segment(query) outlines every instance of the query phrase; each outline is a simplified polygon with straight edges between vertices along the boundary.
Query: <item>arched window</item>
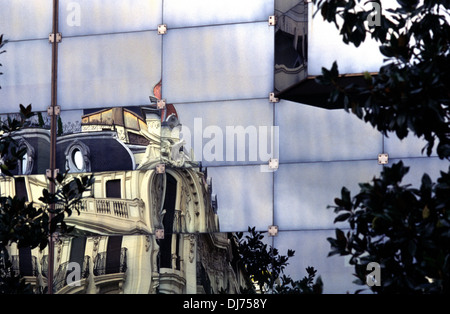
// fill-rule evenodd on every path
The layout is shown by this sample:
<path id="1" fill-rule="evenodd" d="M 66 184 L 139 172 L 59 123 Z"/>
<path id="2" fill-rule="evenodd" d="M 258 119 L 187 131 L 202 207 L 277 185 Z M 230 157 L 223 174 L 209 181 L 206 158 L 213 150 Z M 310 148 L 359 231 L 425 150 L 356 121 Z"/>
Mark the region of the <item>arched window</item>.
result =
<path id="1" fill-rule="evenodd" d="M 172 248 L 173 226 L 175 210 L 176 199 L 177 191 L 177 182 L 175 178 L 170 174 L 166 173 L 166 187 L 165 192 L 164 207 L 165 213 L 163 217 L 164 235 L 164 239 L 161 239 L 159 243 L 160 247 L 160 268 L 172 268 Z"/>
<path id="2" fill-rule="evenodd" d="M 34 164 L 35 156 L 35 151 L 33 147 L 26 140 L 22 139 L 18 141 L 18 150 L 25 150 L 25 153 L 21 161 L 17 163 L 18 169 L 18 174 L 23 175 L 28 175 L 32 173 Z"/>
<path id="3" fill-rule="evenodd" d="M 66 158 L 66 169 L 70 172 L 90 172 L 91 170 L 90 155 L 90 151 L 88 146 L 83 143 L 79 141 L 76 141 L 69 146 L 68 146 L 65 152 Z"/>
<path id="4" fill-rule="evenodd" d="M 165 212 L 162 221 L 164 228 L 164 239 L 159 240 L 160 252 L 159 259 L 160 257 L 160 262 L 159 266 L 162 268 L 168 268 L 180 270 L 180 245 L 181 235 L 174 232 L 175 228 L 174 228 L 177 194 L 177 188 L 178 182 L 173 176 L 166 172 L 166 183 L 164 203 L 163 207 Z"/>

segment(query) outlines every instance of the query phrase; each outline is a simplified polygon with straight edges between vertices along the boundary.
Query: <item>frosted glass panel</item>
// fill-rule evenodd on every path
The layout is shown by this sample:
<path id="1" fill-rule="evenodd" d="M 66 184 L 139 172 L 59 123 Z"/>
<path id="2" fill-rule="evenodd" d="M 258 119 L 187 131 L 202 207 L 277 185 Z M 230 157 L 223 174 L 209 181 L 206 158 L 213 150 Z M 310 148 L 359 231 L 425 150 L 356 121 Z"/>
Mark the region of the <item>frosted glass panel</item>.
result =
<path id="1" fill-rule="evenodd" d="M 401 140 L 394 133 L 390 133 L 388 137 L 385 137 L 384 142 L 384 151 L 390 155 L 388 156 L 393 158 L 416 157 L 423 157 L 427 156 L 426 147 L 422 154 L 422 149 L 426 146 L 427 142 L 423 138 L 419 138 L 411 133 L 405 138 Z M 436 149 L 438 142 L 436 142 L 433 148 L 432 155 L 430 156 L 437 156 Z"/>
<path id="2" fill-rule="evenodd" d="M 285 274 L 290 276 L 294 280 L 300 280 L 307 275 L 306 267 L 314 267 L 317 271 L 314 281 L 320 276 L 323 282 L 323 294 L 344 294 L 349 293 L 353 294 L 357 289 L 369 288 L 366 286 L 360 286 L 353 283 L 355 279 L 354 274 L 354 267 L 348 264 L 348 259 L 337 255 L 329 257 L 327 257 L 330 247 L 327 237 L 335 237 L 335 230 L 317 230 L 314 231 L 279 232 L 274 239 L 274 247 L 278 249 L 280 255 L 287 255 L 287 250 L 290 249 L 295 251 L 294 257 L 291 257 L 288 261 L 289 265 L 285 269 Z M 368 289 L 362 293 L 371 293 Z"/>
<path id="3" fill-rule="evenodd" d="M 59 73 L 58 78 L 59 96 L 58 101 L 63 109 L 140 105 L 149 104 L 149 97 L 153 92 L 153 87 L 161 80 L 161 38 L 154 32 L 141 32 L 124 34 L 93 36 L 74 38 L 65 38 L 59 46 Z"/>
<path id="4" fill-rule="evenodd" d="M 32 104 L 33 111 L 41 111 L 45 110 L 50 106 L 51 86 L 51 46 L 47 40 L 39 40 L 15 42 L 9 42 L 3 47 L 7 52 L 0 55 L 0 62 L 3 66 L 0 68 L 4 75 L 0 75 L 0 113 L 19 112 L 19 104 L 27 105 Z"/>
<path id="5" fill-rule="evenodd" d="M 259 166 L 237 166 L 233 167 L 211 167 L 207 168 L 208 175 L 212 180 L 212 194 L 216 195 L 217 199 L 217 211 L 219 222 L 221 232 L 236 231 L 247 231 L 249 226 L 254 226 L 258 230 L 266 231 L 269 225 L 272 225 L 273 205 L 272 191 L 273 187 L 272 173 L 267 173 L 261 172 Z"/>
<path id="6" fill-rule="evenodd" d="M 267 163 L 270 158 L 278 155 L 277 147 L 278 143 L 276 129 L 273 125 L 273 105 L 266 100 L 240 100 L 234 101 L 181 104 L 175 105 L 179 120 L 182 125 L 181 136 L 185 142 L 186 153 L 193 151 L 192 160 L 199 161 L 205 166 Z"/>
<path id="7" fill-rule="evenodd" d="M 0 34 L 4 34 L 4 39 L 13 40 L 33 39 L 42 38 L 47 38 L 52 31 L 52 18 L 53 2 L 46 0 L 35 0 L 31 1 L 27 0 L 0 0 Z"/>
<path id="8" fill-rule="evenodd" d="M 449 172 L 449 165 L 448 161 L 439 159 L 438 157 L 420 157 L 418 158 L 408 158 L 402 159 L 403 164 L 409 168 L 408 172 L 403 179 L 402 184 L 411 184 L 415 188 L 420 188 L 422 176 L 426 173 L 430 176 L 431 179 L 434 183 L 441 176 L 440 173 L 441 171 L 445 172 Z M 391 165 L 400 161 L 399 159 L 390 159 L 389 164 Z"/>
<path id="9" fill-rule="evenodd" d="M 344 160 L 367 159 L 372 159 L 376 162 L 378 154 L 382 152 L 382 135 L 369 124 L 362 121 L 355 116 L 343 110 L 329 110 L 301 104 L 287 101 L 280 101 L 276 107 L 276 124 L 279 125 L 280 135 L 280 159 L 282 162 L 303 161 Z"/>
<path id="10" fill-rule="evenodd" d="M 163 80 L 163 97 L 172 103 L 185 102 L 240 99 L 262 97 L 267 98 L 273 87 L 273 60 L 274 56 L 273 39 L 273 28 L 266 23 L 256 23 L 170 30 L 164 37 Z"/>
<path id="11" fill-rule="evenodd" d="M 340 74 L 349 73 L 361 73 L 365 71 L 374 72 L 378 71 L 383 62 L 383 57 L 379 50 L 379 44 L 367 36 L 365 41 L 357 48 L 352 45 L 348 45 L 343 42 L 338 30 L 333 23 L 329 23 L 323 19 L 319 12 L 313 19 L 313 14 L 317 8 L 310 4 L 308 39 L 308 75 L 320 75 L 322 66 L 328 69 L 332 67 L 333 61 L 337 61 Z"/>
<path id="12" fill-rule="evenodd" d="M 169 28 L 204 25 L 244 22 L 263 21 L 267 21 L 270 15 L 273 15 L 274 5 L 274 0 L 216 0 L 212 1 L 208 0 L 170 0 L 164 2 L 164 21 Z"/>
<path id="13" fill-rule="evenodd" d="M 105 33 L 147 30 L 156 30 L 158 24 L 161 24 L 162 18 L 162 0 L 131 0 L 119 1 L 97 0 L 80 0 L 76 1 L 66 0 L 60 1 L 60 30 L 64 36 Z"/>
<path id="14" fill-rule="evenodd" d="M 327 205 L 334 205 L 334 198 L 340 197 L 342 187 L 346 187 L 352 192 L 352 196 L 359 191 L 358 183 L 371 181 L 376 174 L 378 177 L 382 167 L 377 164 L 377 161 L 352 161 L 348 162 L 324 162 L 297 164 L 281 164 L 279 168 L 275 173 L 275 207 L 274 211 L 275 223 L 281 230 L 316 229 L 330 228 L 333 229 L 340 225 L 333 223 L 335 216 L 333 209 L 328 209 Z"/>

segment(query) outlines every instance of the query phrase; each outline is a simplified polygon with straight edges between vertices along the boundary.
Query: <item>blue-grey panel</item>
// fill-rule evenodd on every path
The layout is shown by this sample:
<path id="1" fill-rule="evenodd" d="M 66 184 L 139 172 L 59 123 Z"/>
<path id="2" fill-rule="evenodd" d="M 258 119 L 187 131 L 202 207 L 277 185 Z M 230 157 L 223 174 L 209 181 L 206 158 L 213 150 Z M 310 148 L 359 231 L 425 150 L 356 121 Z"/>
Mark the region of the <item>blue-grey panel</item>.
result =
<path id="1" fill-rule="evenodd" d="M 98 0 L 79 0 L 75 1 L 69 0 L 61 0 L 59 5 L 60 11 L 60 30 L 64 36 L 68 36 L 105 33 L 110 33 L 149 30 L 156 30 L 158 24 L 162 23 L 162 0 L 130 0 L 120 1 Z"/>
<path id="2" fill-rule="evenodd" d="M 313 163 L 281 164 L 275 175 L 275 206 L 274 211 L 275 223 L 282 230 L 304 230 L 329 228 L 333 229 L 340 224 L 333 223 L 336 216 L 332 208 L 326 208 L 330 205 L 334 205 L 334 199 L 341 196 L 341 190 L 344 186 L 352 192 L 352 196 L 359 192 L 359 183 L 371 181 L 374 176 L 378 176 L 383 168 L 375 161 L 318 162 Z"/>
<path id="3" fill-rule="evenodd" d="M 0 0 L 0 34 L 4 34 L 4 39 L 13 40 L 33 39 L 42 38 L 40 39 L 47 38 L 52 31 L 52 21 L 53 1 L 43 0 L 35 0 L 31 1 L 27 0 Z"/>
<path id="4" fill-rule="evenodd" d="M 427 156 L 426 152 L 426 148 L 423 150 L 427 143 L 423 138 L 419 138 L 410 132 L 407 137 L 401 140 L 394 133 L 390 133 L 384 140 L 384 152 L 389 154 L 390 159 L 391 158 L 420 157 Z M 437 156 L 436 150 L 437 142 L 433 149 L 431 156 Z"/>
<path id="5" fill-rule="evenodd" d="M 204 25 L 261 21 L 268 21 L 269 16 L 274 14 L 274 0 L 216 0 L 212 1 L 208 0 L 170 0 L 164 2 L 164 22 L 169 28 Z"/>
<path id="6" fill-rule="evenodd" d="M 268 97 L 273 88 L 273 70 L 274 50 L 273 27 L 269 27 L 267 22 L 253 23 L 168 30 L 167 34 L 163 36 L 163 97 L 172 103 L 185 102 L 239 99 Z"/>
<path id="7" fill-rule="evenodd" d="M 31 104 L 34 111 L 44 111 L 50 106 L 51 92 L 51 46 L 48 42 L 48 39 L 41 40 L 10 42 L 3 47 L 7 52 L 0 55 L 1 71 L 4 75 L 0 75 L 0 113 L 19 112 L 19 104 L 26 106 Z"/>
<path id="8" fill-rule="evenodd" d="M 59 48 L 58 101 L 63 109 L 67 109 L 120 106 L 129 106 L 150 104 L 149 96 L 153 94 L 153 87 L 161 80 L 161 37 L 154 31 L 132 33 L 64 38 Z"/>
<path id="9" fill-rule="evenodd" d="M 284 273 L 289 276 L 294 280 L 300 280 L 307 275 L 306 267 L 313 267 L 317 270 L 315 280 L 320 276 L 323 283 L 323 294 L 338 294 L 353 293 L 357 290 L 367 288 L 363 293 L 371 293 L 367 286 L 362 286 L 354 284 L 354 267 L 349 264 L 347 257 L 336 256 L 327 257 L 330 250 L 330 245 L 326 238 L 335 236 L 334 230 L 317 230 L 315 231 L 307 231 L 279 232 L 274 239 L 274 247 L 278 249 L 280 255 L 287 255 L 287 249 L 295 250 L 295 255 L 288 260 L 289 265 L 285 269 Z"/>
<path id="10" fill-rule="evenodd" d="M 280 136 L 280 161 L 285 162 L 336 160 L 377 159 L 378 154 L 382 152 L 382 135 L 369 124 L 362 121 L 355 116 L 343 110 L 329 110 L 282 100 L 276 106 L 276 123 L 279 127 Z"/>
<path id="11" fill-rule="evenodd" d="M 182 137 L 185 141 L 186 152 L 193 150 L 193 160 L 202 162 L 203 166 L 213 166 L 224 165 L 228 166 L 241 164 L 266 164 L 270 158 L 278 156 L 277 146 L 278 142 L 276 130 L 273 124 L 273 105 L 266 99 L 256 99 L 254 100 L 245 100 L 199 103 L 179 104 L 175 105 L 179 120 L 182 125 Z"/>
<path id="12" fill-rule="evenodd" d="M 416 188 L 420 188 L 421 182 L 422 177 L 425 173 L 429 175 L 433 182 L 436 182 L 437 178 L 440 177 L 440 171 L 448 172 L 450 164 L 447 160 L 442 160 L 437 157 L 419 157 L 417 158 L 406 158 L 402 159 L 403 164 L 409 168 L 408 172 L 403 179 L 402 184 L 410 184 Z M 400 159 L 393 159 L 389 158 L 389 166 L 400 161 Z"/>
<path id="13" fill-rule="evenodd" d="M 269 225 L 272 225 L 273 205 L 272 191 L 273 187 L 273 177 L 272 173 L 262 172 L 259 166 L 236 166 L 232 167 L 207 167 L 208 177 L 212 178 L 212 193 L 217 195 L 218 213 L 220 229 L 221 232 L 236 231 L 247 231 L 249 226 L 256 227 L 257 230 L 266 231 Z"/>

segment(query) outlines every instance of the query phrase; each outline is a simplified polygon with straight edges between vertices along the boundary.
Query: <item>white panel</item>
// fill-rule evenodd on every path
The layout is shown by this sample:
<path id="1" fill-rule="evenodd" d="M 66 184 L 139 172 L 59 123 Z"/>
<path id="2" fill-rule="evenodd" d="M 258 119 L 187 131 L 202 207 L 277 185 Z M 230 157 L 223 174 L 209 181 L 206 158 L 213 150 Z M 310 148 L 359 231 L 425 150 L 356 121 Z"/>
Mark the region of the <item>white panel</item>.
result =
<path id="1" fill-rule="evenodd" d="M 156 30 L 158 24 L 161 24 L 162 18 L 162 0 L 123 0 L 119 1 L 101 0 L 79 0 L 75 1 L 69 0 L 61 0 L 59 5 L 60 9 L 60 32 L 65 36 L 119 32 L 149 30 Z"/>
<path id="2" fill-rule="evenodd" d="M 365 123 L 352 114 L 348 113 L 344 110 L 329 110 L 287 101 L 282 101 L 276 105 L 276 123 L 279 127 L 280 133 L 280 158 L 281 162 L 304 161 L 345 160 L 368 159 L 372 159 L 376 161 L 378 154 L 382 152 L 382 135 L 368 123 Z"/>
<path id="3" fill-rule="evenodd" d="M 364 182 L 368 182 L 372 180 L 374 176 L 378 176 L 382 169 L 376 161 L 350 161 L 346 162 L 325 162 L 294 164 L 281 164 L 279 169 L 275 173 L 275 224 L 279 226 L 280 230 L 318 229 L 329 228 L 333 229 L 340 225 L 332 223 L 336 216 L 333 210 L 326 207 L 329 205 L 334 205 L 334 199 L 341 196 L 341 190 L 344 186 L 350 190 L 353 196 L 360 191 L 358 184 Z"/>
<path id="4" fill-rule="evenodd" d="M 134 33 L 90 36 L 75 38 L 64 38 L 59 50 L 59 73 L 58 77 L 59 103 L 63 109 L 142 105 L 150 103 L 149 96 L 153 94 L 153 87 L 161 80 L 161 37 L 154 31 Z"/>
<path id="5" fill-rule="evenodd" d="M 274 14 L 274 0 L 213 0 L 168 0 L 164 2 L 164 21 L 169 28 L 204 25 L 244 22 L 264 21 L 268 20 L 269 16 Z"/>
<path id="6" fill-rule="evenodd" d="M 4 34 L 4 39 L 13 40 L 17 40 L 43 38 L 48 38 L 48 36 L 52 31 L 52 21 L 53 1 L 43 0 L 0 0 L 0 34 Z"/>
<path id="7" fill-rule="evenodd" d="M 212 178 L 212 186 L 213 194 L 217 194 L 219 223 L 221 232 L 236 231 L 247 231 L 249 226 L 256 227 L 257 230 L 265 231 L 272 222 L 273 209 L 272 204 L 272 192 L 273 186 L 272 173 L 262 173 L 259 166 L 237 166 L 235 167 L 208 167 L 208 176 Z"/>
<path id="8" fill-rule="evenodd" d="M 349 73 L 361 73 L 365 71 L 374 72 L 378 71 L 383 62 L 383 57 L 379 50 L 379 44 L 370 38 L 370 34 L 366 39 L 357 49 L 353 44 L 348 45 L 343 42 L 341 36 L 333 23 L 329 23 L 323 19 L 319 11 L 313 19 L 313 14 L 317 9 L 311 3 L 310 5 L 308 39 L 308 75 L 320 75 L 322 66 L 328 69 L 332 67 L 333 61 L 337 61 L 340 74 Z"/>
<path id="9" fill-rule="evenodd" d="M 50 106 L 51 88 L 51 46 L 48 42 L 48 38 L 44 40 L 39 40 L 15 42 L 9 42 L 4 47 L 7 52 L 0 55 L 1 64 L 3 65 L 0 69 L 3 75 L 0 75 L 0 113 L 19 112 L 19 104 L 27 105 L 32 104 L 33 111 L 44 111 Z"/>
<path id="10" fill-rule="evenodd" d="M 270 158 L 278 156 L 276 147 L 278 140 L 273 123 L 273 105 L 267 100 L 240 100 L 234 101 L 181 104 L 175 105 L 182 128 L 182 136 L 186 143 L 185 147 L 187 152 L 193 151 L 195 161 L 201 161 L 204 166 L 251 164 L 267 163 Z"/>
<path id="11" fill-rule="evenodd" d="M 170 102 L 187 102 L 268 97 L 273 87 L 273 66 L 274 50 L 273 27 L 269 27 L 267 23 L 251 23 L 243 24 L 168 30 L 167 34 L 163 36 L 164 40 L 163 77 L 163 96 Z"/>

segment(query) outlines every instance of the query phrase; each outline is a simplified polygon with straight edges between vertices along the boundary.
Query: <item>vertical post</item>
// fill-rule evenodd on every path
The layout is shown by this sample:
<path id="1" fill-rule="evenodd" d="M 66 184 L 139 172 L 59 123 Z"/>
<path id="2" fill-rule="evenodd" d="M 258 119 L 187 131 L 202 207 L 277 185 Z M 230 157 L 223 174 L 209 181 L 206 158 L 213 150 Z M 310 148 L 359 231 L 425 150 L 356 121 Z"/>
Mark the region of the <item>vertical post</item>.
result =
<path id="1" fill-rule="evenodd" d="M 57 105 L 57 73 L 58 51 L 58 42 L 57 38 L 58 30 L 58 15 L 59 6 L 58 4 L 59 0 L 53 0 L 53 10 L 52 33 L 53 38 L 52 43 L 52 55 L 51 100 L 51 107 L 50 109 L 51 113 L 50 142 L 50 177 L 54 179 L 56 171 L 56 147 L 57 125 L 57 117 L 55 109 Z M 54 243 L 53 234 L 49 234 L 48 257 L 48 294 L 53 294 L 53 283 L 54 261 Z M 50 180 L 50 185 L 49 187 L 50 193 L 55 193 L 55 185 L 53 180 Z M 52 204 L 50 206 L 51 211 L 53 211 L 56 205 Z M 53 217 L 53 213 L 50 213 L 50 224 Z"/>

